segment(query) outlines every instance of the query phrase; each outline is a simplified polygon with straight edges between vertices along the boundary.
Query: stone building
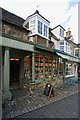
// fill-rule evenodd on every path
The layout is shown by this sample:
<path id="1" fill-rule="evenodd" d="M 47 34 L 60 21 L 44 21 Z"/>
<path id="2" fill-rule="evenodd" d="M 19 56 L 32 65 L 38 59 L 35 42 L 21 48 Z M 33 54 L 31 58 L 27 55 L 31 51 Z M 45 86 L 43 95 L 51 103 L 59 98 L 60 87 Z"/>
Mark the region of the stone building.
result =
<path id="1" fill-rule="evenodd" d="M 59 38 L 54 34 L 52 29 L 50 28 L 49 27 L 50 22 L 45 18 L 41 15 L 40 15 L 39 11 L 36 10 L 35 13 L 27 17 L 27 19 L 25 20 L 1 8 L 0 9 L 2 12 L 2 19 L 0 18 L 2 22 L 2 29 L 0 29 L 0 44 L 2 51 L 2 57 L 1 62 L 2 70 L 1 68 L 2 74 L 2 85 L 3 99 L 11 99 L 11 93 L 10 89 L 13 85 L 17 86 L 18 85 L 29 83 L 39 83 L 49 81 L 53 81 L 53 82 L 57 80 L 57 84 L 60 85 L 64 83 L 64 78 L 65 78 L 67 74 L 66 73 L 67 69 L 66 66 L 66 62 L 71 60 L 72 61 L 78 63 L 79 59 L 79 58 L 67 53 L 60 50 L 59 49 L 59 44 L 60 38 Z M 76 75 L 77 73 L 77 72 L 75 73 Z M 74 73 L 72 74 L 73 76 L 74 74 Z"/>
<path id="2" fill-rule="evenodd" d="M 65 53 L 67 55 L 65 57 L 67 61 L 66 62 L 66 72 L 67 76 L 69 73 L 70 75 L 73 74 L 76 76 L 77 76 L 77 73 L 78 65 L 74 58 L 75 49 L 76 49 L 77 45 L 78 44 L 74 43 L 74 40 L 70 30 L 70 29 L 69 27 L 67 32 L 61 25 L 58 25 L 52 29 L 52 34 L 53 32 L 55 36 L 56 34 L 56 36 L 59 40 L 58 43 L 59 47 L 57 49 L 63 52 L 61 53 L 62 52 L 58 53 L 63 59 L 64 57 L 62 53 Z M 72 55 L 73 57 L 73 58 L 69 58 L 68 54 L 69 55 Z"/>
<path id="3" fill-rule="evenodd" d="M 80 44 L 77 44 L 77 46 L 74 50 L 74 55 L 78 57 L 80 57 Z M 80 63 L 79 61 L 78 68 L 78 78 L 80 81 Z"/>
<path id="4" fill-rule="evenodd" d="M 13 84 L 17 83 L 21 83 L 24 77 L 24 56 L 28 56 L 28 55 L 32 54 L 32 53 L 34 50 L 34 46 L 33 44 L 29 42 L 28 38 L 29 30 L 28 30 L 24 28 L 23 27 L 24 19 L 21 18 L 1 8 L 0 8 L 2 11 L 2 37 L 0 34 L 0 44 L 2 47 L 2 86 L 3 96 L 4 100 L 6 98 L 10 98 L 11 100 L 11 95 L 10 88 Z M 35 60 L 32 57 L 33 61 Z"/>

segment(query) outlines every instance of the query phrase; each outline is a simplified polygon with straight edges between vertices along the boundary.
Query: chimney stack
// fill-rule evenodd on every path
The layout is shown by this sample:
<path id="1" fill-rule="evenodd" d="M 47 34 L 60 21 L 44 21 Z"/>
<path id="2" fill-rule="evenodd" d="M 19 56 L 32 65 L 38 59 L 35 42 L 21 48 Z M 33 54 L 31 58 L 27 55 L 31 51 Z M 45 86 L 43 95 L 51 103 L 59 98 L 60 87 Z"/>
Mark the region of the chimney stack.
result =
<path id="1" fill-rule="evenodd" d="M 66 33 L 66 38 L 71 38 L 71 32 L 69 27 L 68 30 Z"/>

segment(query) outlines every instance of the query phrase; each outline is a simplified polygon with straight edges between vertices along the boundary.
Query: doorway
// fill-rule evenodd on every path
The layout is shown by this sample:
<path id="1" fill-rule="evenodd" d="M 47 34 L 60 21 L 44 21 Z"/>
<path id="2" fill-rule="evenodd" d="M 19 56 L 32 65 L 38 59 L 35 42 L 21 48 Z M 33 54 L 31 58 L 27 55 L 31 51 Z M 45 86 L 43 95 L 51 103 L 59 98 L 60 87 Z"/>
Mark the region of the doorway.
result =
<path id="1" fill-rule="evenodd" d="M 19 84 L 19 59 L 11 59 L 10 62 L 10 85 L 13 86 Z"/>

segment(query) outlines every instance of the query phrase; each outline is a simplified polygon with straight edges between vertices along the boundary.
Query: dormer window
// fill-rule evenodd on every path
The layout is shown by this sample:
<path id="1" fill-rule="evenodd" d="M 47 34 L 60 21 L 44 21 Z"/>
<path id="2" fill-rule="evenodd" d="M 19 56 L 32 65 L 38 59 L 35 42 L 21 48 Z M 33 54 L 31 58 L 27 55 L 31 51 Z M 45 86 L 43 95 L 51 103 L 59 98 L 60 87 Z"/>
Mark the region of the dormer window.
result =
<path id="1" fill-rule="evenodd" d="M 60 25 L 58 25 L 51 30 L 51 31 L 58 39 L 63 40 L 64 38 L 64 33 L 65 29 Z"/>
<path id="2" fill-rule="evenodd" d="M 31 32 L 31 34 L 29 34 L 29 37 L 35 35 L 40 35 L 38 36 L 42 37 L 46 39 L 49 39 L 49 26 L 50 22 L 41 15 L 40 14 L 38 10 L 35 10 L 37 11 L 33 14 L 27 17 L 27 18 L 23 25 L 26 29 L 27 25 L 27 22 L 29 27 L 28 28 Z"/>
<path id="3" fill-rule="evenodd" d="M 38 19 L 38 33 L 42 35 L 42 21 L 41 23 Z"/>

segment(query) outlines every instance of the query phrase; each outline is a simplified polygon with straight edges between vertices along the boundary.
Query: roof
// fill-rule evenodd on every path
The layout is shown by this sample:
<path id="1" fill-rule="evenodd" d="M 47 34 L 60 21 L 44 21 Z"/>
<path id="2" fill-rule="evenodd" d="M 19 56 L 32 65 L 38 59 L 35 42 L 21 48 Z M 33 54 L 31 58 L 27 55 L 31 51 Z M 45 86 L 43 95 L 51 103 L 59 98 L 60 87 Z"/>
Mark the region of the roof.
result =
<path id="1" fill-rule="evenodd" d="M 51 31 L 51 36 L 55 39 L 59 41 L 61 39 L 58 39 Z"/>
<path id="2" fill-rule="evenodd" d="M 24 29 L 23 26 L 23 24 L 25 20 L 22 18 L 4 9 L 0 7 L 0 11 L 2 11 L 2 20 L 9 23 L 22 28 Z"/>
<path id="3" fill-rule="evenodd" d="M 78 45 L 79 48 L 80 46 L 80 44 L 76 44 Z"/>
<path id="4" fill-rule="evenodd" d="M 65 40 L 71 43 L 72 45 L 73 43 L 76 47 L 77 45 L 74 41 L 70 40 L 65 37 Z"/>
<path id="5" fill-rule="evenodd" d="M 38 10 L 36 10 L 33 14 L 27 17 L 28 18 L 36 14 L 37 14 L 47 21 L 48 22 L 50 23 L 50 21 L 49 21 L 40 14 Z"/>
<path id="6" fill-rule="evenodd" d="M 54 29 L 60 26 L 60 27 L 65 30 L 63 31 L 67 31 L 60 25 L 55 26 L 57 27 L 52 28 L 53 31 Z"/>
<path id="7" fill-rule="evenodd" d="M 51 34 L 51 38 L 52 37 L 57 40 L 60 40 L 56 37 L 58 36 L 56 36 L 50 31 L 53 29 L 49 28 L 49 34 Z"/>

